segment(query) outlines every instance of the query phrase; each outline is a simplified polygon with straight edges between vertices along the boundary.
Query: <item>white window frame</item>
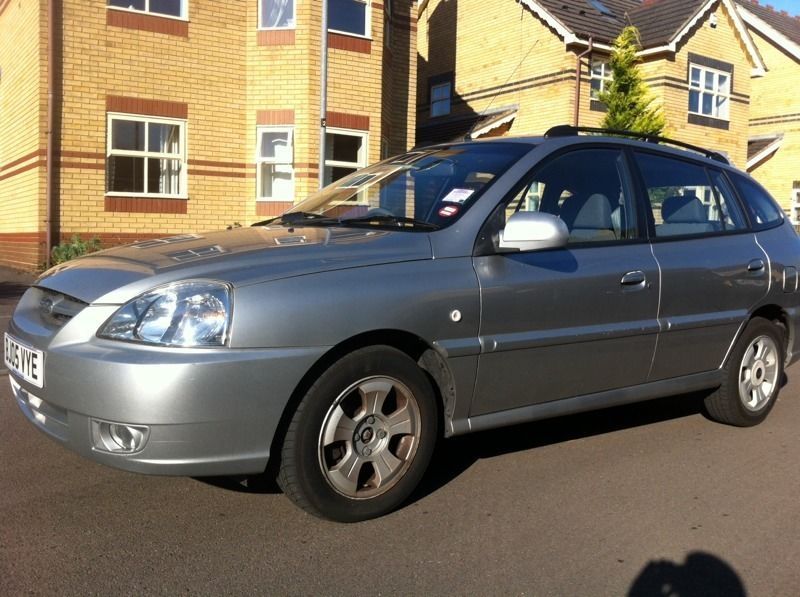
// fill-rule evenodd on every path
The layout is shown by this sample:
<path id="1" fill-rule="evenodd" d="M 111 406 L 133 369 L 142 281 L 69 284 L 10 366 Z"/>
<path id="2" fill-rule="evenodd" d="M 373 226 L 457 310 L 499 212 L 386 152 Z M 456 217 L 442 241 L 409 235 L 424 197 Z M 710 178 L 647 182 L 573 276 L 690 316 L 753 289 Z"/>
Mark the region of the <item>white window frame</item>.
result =
<path id="1" fill-rule="evenodd" d="M 293 4 L 293 12 L 294 16 L 292 25 L 284 27 L 268 27 L 262 25 L 264 7 L 266 0 L 258 0 L 258 30 L 272 31 L 295 30 L 297 23 L 297 0 L 291 0 Z"/>
<path id="2" fill-rule="evenodd" d="M 449 115 L 452 109 L 453 87 L 453 80 L 448 80 L 433 84 L 430 87 L 430 117 L 436 117 Z M 442 99 L 436 100 L 434 98 L 434 89 L 448 87 L 449 93 L 446 100 Z M 434 105 L 442 103 L 446 101 L 447 103 L 447 110 L 439 113 L 434 113 Z"/>
<path id="3" fill-rule="evenodd" d="M 730 121 L 730 111 L 732 80 L 732 73 L 694 63 L 689 63 L 688 84 L 689 93 L 687 109 L 688 113 L 724 121 Z M 706 114 L 702 112 L 704 95 L 712 95 L 712 112 L 717 112 L 717 114 Z M 711 73 L 714 77 L 714 88 L 711 92 L 705 88 L 704 84 L 706 73 Z M 699 93 L 698 104 L 698 111 L 692 111 L 690 107 L 691 103 L 691 94 L 693 90 Z M 723 93 L 716 90 L 719 88 L 719 78 L 721 75 L 727 77 L 727 92 Z M 700 73 L 699 83 L 695 86 L 692 81 L 692 69 L 698 69 Z M 724 109 L 724 115 L 718 110 L 717 101 L 719 97 L 725 98 Z"/>
<path id="4" fill-rule="evenodd" d="M 177 194 L 160 193 L 108 191 L 108 180 L 106 180 L 105 196 L 112 196 L 172 199 L 188 199 L 188 192 L 187 157 L 188 153 L 187 142 L 187 121 L 183 119 L 178 119 L 162 117 L 155 117 L 113 112 L 108 112 L 107 120 L 106 159 L 112 156 L 135 157 L 144 158 L 144 181 L 146 190 L 147 179 L 148 158 L 181 160 L 179 184 L 181 192 Z M 179 152 L 174 154 L 146 151 L 113 149 L 112 142 L 113 120 L 122 120 L 158 124 L 179 125 Z M 145 133 L 145 149 L 147 146 L 147 133 Z"/>
<path id="5" fill-rule="evenodd" d="M 326 127 L 326 134 L 352 136 L 362 138 L 361 154 L 356 162 L 350 162 L 335 160 L 329 160 L 326 158 L 321 171 L 325 185 L 329 184 L 334 181 L 325 181 L 325 170 L 329 167 L 342 167 L 360 169 L 366 167 L 369 154 L 369 135 L 367 131 L 358 131 L 360 130 Z"/>
<path id="6" fill-rule="evenodd" d="M 295 177 L 294 156 L 294 127 L 290 126 L 257 126 L 256 149 L 256 189 L 257 201 L 269 202 L 271 201 L 294 202 Z M 261 164 L 284 165 L 290 166 L 291 170 L 291 185 L 292 189 L 291 196 L 287 197 L 269 197 L 261 196 L 262 180 L 262 171 Z M 287 162 L 276 158 L 266 158 L 262 157 L 261 146 L 263 136 L 262 133 L 271 133 L 288 133 L 289 150 L 291 155 L 291 161 Z"/>
<path id="7" fill-rule="evenodd" d="M 151 12 L 149 8 L 151 0 L 145 0 L 145 9 L 141 10 L 132 8 L 128 8 L 110 5 L 106 2 L 106 9 L 138 14 L 143 14 L 151 16 L 176 20 L 183 21 L 189 21 L 189 0 L 181 0 L 181 16 L 176 16 L 155 12 Z"/>
<path id="8" fill-rule="evenodd" d="M 590 99 L 599 101 L 599 93 L 605 92 L 607 86 L 613 79 L 613 75 L 611 69 L 609 60 L 592 60 L 589 65 L 589 75 Z M 592 85 L 593 81 L 600 81 L 600 89 L 596 92 Z M 595 68 L 598 64 L 601 68 L 601 72 L 598 76 L 595 72 Z"/>
<path id="9" fill-rule="evenodd" d="M 371 0 L 352 0 L 356 2 L 360 2 L 366 5 L 365 14 L 365 34 L 363 35 L 351 32 L 338 30 L 328 27 L 328 32 L 364 39 L 372 39 L 371 31 L 372 31 L 371 23 L 372 19 L 372 4 Z"/>

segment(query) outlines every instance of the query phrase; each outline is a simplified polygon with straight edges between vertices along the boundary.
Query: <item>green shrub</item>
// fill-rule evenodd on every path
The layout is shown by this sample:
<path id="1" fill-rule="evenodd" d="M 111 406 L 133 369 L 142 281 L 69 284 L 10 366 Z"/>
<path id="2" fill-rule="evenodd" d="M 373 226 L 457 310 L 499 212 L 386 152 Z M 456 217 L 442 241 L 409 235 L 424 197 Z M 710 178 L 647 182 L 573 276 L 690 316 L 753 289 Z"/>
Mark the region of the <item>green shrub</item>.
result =
<path id="1" fill-rule="evenodd" d="M 87 254 L 100 250 L 101 246 L 100 240 L 96 237 L 86 241 L 82 240 L 79 235 L 73 235 L 70 241 L 62 243 L 52 248 L 51 256 L 53 265 L 56 265 Z"/>

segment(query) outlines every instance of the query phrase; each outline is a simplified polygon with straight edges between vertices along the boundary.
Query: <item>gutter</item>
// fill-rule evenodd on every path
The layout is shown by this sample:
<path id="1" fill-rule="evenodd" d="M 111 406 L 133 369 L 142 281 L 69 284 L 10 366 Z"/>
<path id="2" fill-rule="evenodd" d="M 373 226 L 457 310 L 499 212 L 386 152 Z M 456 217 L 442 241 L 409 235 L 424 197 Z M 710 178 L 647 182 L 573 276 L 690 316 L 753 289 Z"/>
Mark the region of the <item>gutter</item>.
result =
<path id="1" fill-rule="evenodd" d="M 48 0 L 47 10 L 48 46 L 48 64 L 47 85 L 48 89 L 46 133 L 47 137 L 46 148 L 46 189 L 45 193 L 46 203 L 46 267 L 50 268 L 54 233 L 57 227 L 54 222 L 54 216 L 57 212 L 56 199 L 54 195 L 54 178 L 55 162 L 54 158 L 55 88 L 56 51 L 55 46 L 56 35 L 55 26 L 55 6 L 56 0 Z"/>
<path id="2" fill-rule="evenodd" d="M 581 60 L 586 56 L 591 54 L 593 50 L 593 38 L 589 36 L 588 43 L 588 48 L 582 53 L 577 55 L 576 62 L 575 96 L 574 115 L 574 126 L 579 127 L 581 87 L 580 88 L 581 81 Z"/>

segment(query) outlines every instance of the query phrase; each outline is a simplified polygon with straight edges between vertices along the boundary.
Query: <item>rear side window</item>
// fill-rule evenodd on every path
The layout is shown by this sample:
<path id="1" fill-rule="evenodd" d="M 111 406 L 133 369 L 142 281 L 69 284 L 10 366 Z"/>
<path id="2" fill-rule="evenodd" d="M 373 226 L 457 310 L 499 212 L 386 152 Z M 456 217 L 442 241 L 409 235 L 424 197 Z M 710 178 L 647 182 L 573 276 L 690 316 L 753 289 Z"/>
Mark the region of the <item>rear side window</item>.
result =
<path id="1" fill-rule="evenodd" d="M 747 228 L 745 219 L 733 196 L 732 192 L 720 171 L 710 170 L 701 165 L 658 155 L 636 152 L 636 160 L 646 186 L 656 238 L 717 234 L 743 230 Z"/>
<path id="2" fill-rule="evenodd" d="M 754 228 L 764 228 L 772 226 L 783 221 L 784 216 L 782 211 L 767 192 L 759 185 L 747 178 L 738 174 L 731 174 L 734 182 L 754 224 Z"/>

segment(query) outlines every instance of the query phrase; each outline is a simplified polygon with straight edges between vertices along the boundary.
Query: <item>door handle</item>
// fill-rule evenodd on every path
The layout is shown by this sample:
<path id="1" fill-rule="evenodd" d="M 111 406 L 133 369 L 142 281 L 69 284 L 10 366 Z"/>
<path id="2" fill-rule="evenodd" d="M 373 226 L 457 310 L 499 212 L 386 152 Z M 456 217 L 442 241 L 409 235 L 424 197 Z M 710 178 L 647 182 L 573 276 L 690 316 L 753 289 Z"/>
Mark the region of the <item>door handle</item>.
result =
<path id="1" fill-rule="evenodd" d="M 752 272 L 757 272 L 761 271 L 765 268 L 765 264 L 763 260 L 759 258 L 750 261 L 747 266 L 747 271 Z"/>
<path id="2" fill-rule="evenodd" d="M 621 285 L 626 286 L 633 286 L 642 285 L 645 283 L 646 279 L 644 272 L 638 270 L 629 272 L 624 275 L 621 280 Z"/>

